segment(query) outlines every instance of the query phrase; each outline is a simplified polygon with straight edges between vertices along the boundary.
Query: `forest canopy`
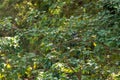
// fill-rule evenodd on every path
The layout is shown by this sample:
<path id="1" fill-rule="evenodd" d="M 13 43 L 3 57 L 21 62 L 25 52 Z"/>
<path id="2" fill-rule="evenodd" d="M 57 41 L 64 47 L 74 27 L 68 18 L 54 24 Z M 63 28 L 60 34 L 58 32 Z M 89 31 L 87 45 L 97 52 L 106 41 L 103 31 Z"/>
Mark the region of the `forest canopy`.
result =
<path id="1" fill-rule="evenodd" d="M 120 0 L 0 0 L 0 64 L 0 80 L 120 80 Z"/>

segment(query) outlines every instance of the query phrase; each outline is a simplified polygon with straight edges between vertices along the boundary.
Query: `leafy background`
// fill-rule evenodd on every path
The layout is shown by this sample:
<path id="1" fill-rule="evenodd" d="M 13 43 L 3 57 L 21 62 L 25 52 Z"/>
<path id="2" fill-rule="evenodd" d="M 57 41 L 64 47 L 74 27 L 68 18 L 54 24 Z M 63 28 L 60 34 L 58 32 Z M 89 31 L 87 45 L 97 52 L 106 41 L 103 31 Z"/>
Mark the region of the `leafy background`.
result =
<path id="1" fill-rule="evenodd" d="M 3 80 L 119 80 L 120 78 L 120 32 L 120 1 L 118 0 L 4 0 L 0 2 L 0 59 L 0 79 Z"/>

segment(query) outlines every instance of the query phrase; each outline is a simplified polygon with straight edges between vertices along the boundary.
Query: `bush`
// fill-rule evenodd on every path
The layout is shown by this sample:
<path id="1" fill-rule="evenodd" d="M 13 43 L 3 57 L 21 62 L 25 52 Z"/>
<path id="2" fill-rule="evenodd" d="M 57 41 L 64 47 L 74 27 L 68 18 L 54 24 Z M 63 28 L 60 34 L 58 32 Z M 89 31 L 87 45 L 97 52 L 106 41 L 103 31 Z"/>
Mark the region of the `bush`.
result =
<path id="1" fill-rule="evenodd" d="M 3 36 L 0 40 L 0 51 L 1 49 L 0 56 L 0 63 L 1 61 L 0 70 L 0 79 L 4 79 L 7 80 L 12 79 L 16 79 L 20 80 L 24 79 L 47 80 L 104 80 L 106 79 L 111 80 L 119 80 L 120 72 L 119 73 L 120 67 L 120 53 L 119 55 L 120 49 L 120 41 L 119 43 L 120 37 L 119 33 L 120 31 L 119 27 L 120 25 L 119 17 L 120 11 L 119 13 L 120 5 L 119 7 L 120 0 L 100 0 L 96 1 L 96 0 L 89 1 L 89 0 L 77 2 L 73 0 L 64 0 L 66 1 L 58 0 L 28 0 L 30 1 L 24 0 L 25 1 L 14 2 L 15 6 L 13 10 L 17 10 L 16 16 L 8 15 L 13 17 L 7 17 L 1 19 L 0 35 Z M 12 0 L 7 0 L 11 1 L 12 4 Z M 10 36 L 12 37 L 5 37 Z"/>

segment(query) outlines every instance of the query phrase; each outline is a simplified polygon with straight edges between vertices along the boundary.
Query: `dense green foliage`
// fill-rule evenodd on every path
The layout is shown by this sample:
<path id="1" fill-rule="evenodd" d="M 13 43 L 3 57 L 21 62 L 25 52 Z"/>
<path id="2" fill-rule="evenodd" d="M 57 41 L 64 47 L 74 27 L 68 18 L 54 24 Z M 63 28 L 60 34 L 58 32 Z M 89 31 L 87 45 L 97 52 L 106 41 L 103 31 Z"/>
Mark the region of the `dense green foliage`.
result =
<path id="1" fill-rule="evenodd" d="M 61 0 L 4 0 L 0 2 L 0 37 L 1 35 L 0 42 L 0 79 L 3 80 L 60 80 L 119 80 L 120 78 L 120 20 L 120 1 L 118 0 Z"/>

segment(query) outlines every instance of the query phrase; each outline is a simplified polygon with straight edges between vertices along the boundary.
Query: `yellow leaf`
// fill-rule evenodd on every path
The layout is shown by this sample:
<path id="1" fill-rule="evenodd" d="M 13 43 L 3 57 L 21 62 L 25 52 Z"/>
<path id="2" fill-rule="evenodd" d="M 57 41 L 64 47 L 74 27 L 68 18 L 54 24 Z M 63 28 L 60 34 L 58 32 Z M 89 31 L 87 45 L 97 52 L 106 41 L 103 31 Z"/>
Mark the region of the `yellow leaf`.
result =
<path id="1" fill-rule="evenodd" d="M 96 44 L 97 43 L 93 42 L 93 46 L 96 46 Z"/>
<path id="2" fill-rule="evenodd" d="M 34 62 L 33 68 L 36 69 L 37 68 L 37 64 L 35 63 Z"/>
<path id="3" fill-rule="evenodd" d="M 32 68 L 30 65 L 27 69 L 28 73 L 29 72 L 33 69 Z"/>
<path id="4" fill-rule="evenodd" d="M 5 76 L 4 75 L 0 73 L 0 79 L 4 78 Z"/>
<path id="5" fill-rule="evenodd" d="M 67 68 L 62 68 L 62 70 L 61 71 L 65 73 L 73 73 L 73 71 L 71 69 Z"/>
<path id="6" fill-rule="evenodd" d="M 21 73 L 17 73 L 19 79 L 22 75 L 20 74 Z"/>

